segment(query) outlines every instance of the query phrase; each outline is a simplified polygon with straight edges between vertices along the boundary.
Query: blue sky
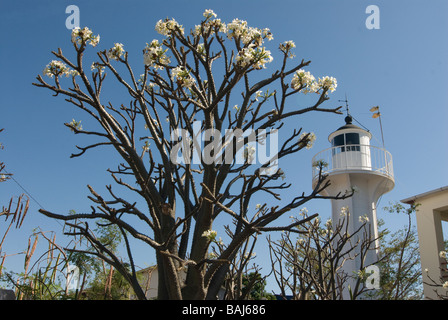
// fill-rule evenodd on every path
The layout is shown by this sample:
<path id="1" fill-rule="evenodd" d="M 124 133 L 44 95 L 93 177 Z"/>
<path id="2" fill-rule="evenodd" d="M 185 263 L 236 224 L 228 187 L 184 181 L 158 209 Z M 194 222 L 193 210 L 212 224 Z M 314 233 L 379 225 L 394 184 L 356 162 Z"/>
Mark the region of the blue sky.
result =
<path id="1" fill-rule="evenodd" d="M 69 159 L 70 154 L 76 151 L 75 145 L 86 145 L 86 138 L 72 133 L 62 124 L 74 118 L 82 120 L 84 126 L 89 124 L 87 117 L 60 97 L 53 97 L 49 91 L 30 85 L 53 57 L 51 51 L 61 47 L 66 56 L 72 56 L 69 30 L 65 27 L 66 7 L 74 3 L 80 10 L 80 25 L 89 27 L 102 38 L 97 50 L 111 48 L 114 42 L 122 42 L 129 53 L 134 70 L 143 69 L 142 50 L 147 42 L 160 37 L 154 30 L 155 23 L 160 19 L 173 17 L 188 30 L 200 21 L 204 9 L 213 9 L 223 21 L 229 22 L 234 18 L 246 19 L 251 27 L 270 28 L 275 38 L 271 43 L 274 60 L 281 55 L 274 49 L 281 41 L 294 40 L 296 59 L 312 60 L 308 70 L 317 77 L 327 75 L 337 78 L 339 86 L 325 106 L 339 106 L 347 94 L 352 115 L 375 136 L 371 142 L 380 147 L 381 137 L 378 119 L 371 119 L 370 107 L 377 105 L 381 107 L 385 146 L 393 156 L 396 188 L 382 197 L 378 208 L 413 195 L 447 185 L 448 131 L 448 37 L 447 0 L 413 1 L 348 0 L 340 1 L 321 0 L 317 1 L 250 1 L 246 0 L 212 1 L 38 1 L 22 1 L 2 0 L 0 4 L 0 26 L 3 31 L 0 54 L 0 128 L 6 128 L 0 137 L 5 149 L 0 151 L 0 160 L 6 163 L 8 172 L 47 210 L 63 213 L 73 209 L 79 212 L 89 211 L 90 205 L 86 185 L 90 184 L 100 192 L 105 190 L 104 185 L 113 183 L 105 169 L 115 167 L 118 160 L 112 151 L 104 148 L 88 152 L 81 158 Z M 280 163 L 295 190 L 311 192 L 311 157 L 329 146 L 327 136 L 343 124 L 343 116 L 309 113 L 296 121 L 296 126 L 316 133 L 317 139 L 313 149 L 301 151 L 295 158 Z M 23 228 L 10 234 L 7 250 L 11 253 L 26 249 L 28 235 L 38 226 L 45 230 L 60 231 L 62 225 L 37 213 L 39 206 L 33 199 Z M 24 192 L 13 180 L 0 184 L 0 204 L 6 204 L 10 197 Z M 374 4 L 380 9 L 380 30 L 366 29 L 366 6 Z M 330 202 L 321 200 L 308 203 L 306 208 L 327 218 L 330 214 Z M 384 219 L 390 229 L 401 227 L 406 222 L 404 217 L 391 216 L 379 211 L 379 217 Z M 138 263 L 143 267 L 156 261 L 144 254 Z M 308 97 L 297 98 L 297 105 L 306 105 Z M 111 99 L 121 100 L 112 87 Z"/>

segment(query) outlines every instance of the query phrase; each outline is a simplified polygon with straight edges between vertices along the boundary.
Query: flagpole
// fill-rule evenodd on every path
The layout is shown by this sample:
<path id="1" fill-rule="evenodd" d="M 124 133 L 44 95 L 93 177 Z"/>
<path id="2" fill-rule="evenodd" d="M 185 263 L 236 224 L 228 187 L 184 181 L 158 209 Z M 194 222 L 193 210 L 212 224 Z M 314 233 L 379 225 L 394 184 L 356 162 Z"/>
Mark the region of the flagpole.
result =
<path id="1" fill-rule="evenodd" d="M 379 110 L 379 106 L 375 106 L 370 109 L 371 112 L 377 112 L 372 115 L 373 118 L 379 118 L 380 128 L 381 132 L 381 136 L 383 145 L 383 149 L 385 149 L 384 137 L 383 132 L 381 118 L 381 114 Z"/>
<path id="2" fill-rule="evenodd" d="M 381 113 L 379 113 L 379 119 L 381 134 L 383 146 L 383 149 L 385 149 L 385 146 L 383 132 L 381 118 Z"/>

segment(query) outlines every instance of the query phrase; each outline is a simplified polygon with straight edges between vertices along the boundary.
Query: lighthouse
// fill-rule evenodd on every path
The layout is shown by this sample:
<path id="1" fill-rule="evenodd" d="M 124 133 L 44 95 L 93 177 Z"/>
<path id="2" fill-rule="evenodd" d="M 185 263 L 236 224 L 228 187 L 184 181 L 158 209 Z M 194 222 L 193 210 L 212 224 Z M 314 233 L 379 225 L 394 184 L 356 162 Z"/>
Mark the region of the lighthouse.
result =
<path id="1" fill-rule="evenodd" d="M 383 148 L 371 145 L 372 136 L 370 132 L 353 124 L 353 118 L 347 113 L 345 124 L 329 135 L 328 139 L 332 146 L 314 155 L 312 160 L 313 166 L 313 189 L 319 180 L 319 171 L 327 175 L 330 185 L 321 192 L 322 196 L 337 197 L 353 191 L 353 195 L 344 199 L 331 199 L 333 227 L 344 219 L 347 228 L 343 230 L 351 235 L 364 224 L 367 232 L 358 232 L 358 241 L 369 240 L 374 242 L 366 253 L 361 253 L 360 244 L 349 253 L 340 272 L 344 272 L 348 276 L 343 293 L 345 299 L 349 299 L 347 288 L 349 284 L 352 289 L 356 281 L 353 277 L 362 269 L 370 265 L 374 265 L 378 260 L 378 252 L 377 203 L 381 196 L 394 188 L 394 178 L 391 154 Z M 348 217 L 343 215 L 340 211 L 349 213 Z M 319 162 L 323 167 L 315 165 Z"/>

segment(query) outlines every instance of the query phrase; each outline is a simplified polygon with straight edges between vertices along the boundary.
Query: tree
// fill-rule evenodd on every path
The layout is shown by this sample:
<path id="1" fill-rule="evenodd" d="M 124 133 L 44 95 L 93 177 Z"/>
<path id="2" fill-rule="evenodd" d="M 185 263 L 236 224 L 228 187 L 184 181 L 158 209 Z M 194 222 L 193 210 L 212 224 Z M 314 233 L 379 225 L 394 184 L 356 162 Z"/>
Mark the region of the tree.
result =
<path id="1" fill-rule="evenodd" d="M 279 159 L 296 154 L 300 149 L 312 147 L 315 135 L 298 129 L 284 134 L 272 157 L 255 161 L 255 145 L 260 148 L 267 145 L 285 123 L 309 112 L 340 113 L 339 108 L 320 107 L 337 87 L 336 79 L 327 76 L 317 79 L 305 69 L 311 61 L 303 61 L 289 68 L 295 46 L 292 41 L 280 43 L 280 68 L 268 76 L 263 71 L 274 58 L 264 44 L 273 38 L 269 29 L 250 28 L 245 21 L 236 19 L 225 25 L 212 10 L 205 10 L 202 21 L 186 34 L 183 26 L 173 19 L 159 20 L 155 27 L 164 40 L 154 40 L 143 49 L 144 67 L 141 76 L 136 76 L 128 60 L 129 54 L 121 43 L 115 43 L 112 48 L 97 53 L 98 60 L 91 63 L 91 73 L 85 69 L 84 56 L 88 46 L 97 46 L 100 38 L 87 28 L 72 30 L 71 39 L 76 55 L 71 61 L 60 49 L 52 52 L 58 60 L 50 61 L 43 73 L 53 79 L 55 84 L 50 84 L 39 75 L 34 85 L 48 89 L 83 111 L 98 124 L 85 130 L 77 120 L 64 124 L 75 133 L 100 139 L 71 156 L 78 157 L 93 148 L 110 145 L 123 160 L 115 170 L 108 170 L 116 184 L 135 193 L 142 203 L 124 199 L 107 185 L 111 199 L 107 200 L 89 185 L 90 198 L 96 205 L 91 212 L 66 216 L 41 209 L 44 215 L 68 222 L 75 231 L 70 234 L 85 236 L 97 250 L 92 253 L 111 265 L 131 284 L 139 299 L 145 298 L 137 280 L 129 236 L 142 241 L 155 251 L 159 273 L 158 299 L 215 299 L 229 271 L 229 265 L 248 238 L 260 232 L 290 230 L 304 221 L 281 227 L 271 225 L 280 217 L 316 197 L 328 183 L 323 175 L 313 191 L 299 194 L 284 203 L 280 202 L 280 192 L 291 186 L 279 181 L 285 173 L 277 166 Z M 124 238 L 130 272 L 117 257 L 92 235 L 88 224 L 78 222 L 103 219 L 117 226 Z M 103 100 L 100 93 L 109 75 L 129 94 L 129 103 L 119 107 Z M 207 253 L 217 234 L 213 227 L 233 221 L 230 239 L 217 258 L 210 258 Z M 310 106 L 298 108 L 290 99 L 300 93 L 315 93 L 316 103 Z M 271 196 L 273 205 L 261 205 L 253 210 L 252 200 L 257 193 Z M 185 266 L 187 270 L 186 282 L 181 281 L 180 272 Z M 71 87 L 65 88 L 63 76 L 71 77 Z M 139 223 L 130 223 L 130 217 L 138 218 Z"/>
<path id="2" fill-rule="evenodd" d="M 381 232 L 381 254 L 382 258 L 378 265 L 380 270 L 380 289 L 375 293 L 374 298 L 384 300 L 419 300 L 423 298 L 420 255 L 417 232 L 412 224 L 411 217 L 416 211 L 417 205 L 413 205 L 406 209 L 399 203 L 394 203 L 384 209 L 390 213 L 396 213 L 407 216 L 407 225 L 403 228 L 391 234 L 387 228 Z"/>
<path id="3" fill-rule="evenodd" d="M 416 206 L 405 209 L 401 204 L 397 203 L 385 208 L 390 213 L 398 213 L 407 216 L 407 224 L 404 228 L 392 233 L 386 228 L 382 228 L 385 222 L 379 221 L 380 230 L 378 240 L 380 244 L 379 251 L 379 259 L 375 264 L 379 270 L 379 289 L 371 290 L 364 285 L 369 277 L 366 265 L 361 265 L 357 275 L 349 275 L 341 272 L 343 266 L 347 259 L 347 253 L 358 251 L 361 256 L 359 260 L 363 262 L 367 250 L 376 249 L 374 244 L 376 239 L 372 239 L 367 233 L 366 222 L 352 234 L 348 234 L 346 227 L 350 218 L 349 212 L 345 210 L 342 214 L 346 217 L 335 226 L 333 221 L 329 220 L 324 224 L 317 218 L 297 227 L 298 237 L 294 238 L 289 234 L 284 234 L 279 241 L 268 241 L 271 255 L 272 271 L 283 296 L 290 293 L 293 299 L 306 299 L 333 300 L 342 298 L 341 292 L 346 288 L 348 278 L 356 278 L 355 286 L 350 289 L 352 299 L 365 298 L 380 300 L 413 300 L 422 298 L 422 284 L 418 241 L 415 228 L 412 224 L 411 215 L 415 212 Z M 302 208 L 302 215 L 307 217 L 307 210 Z"/>
<path id="4" fill-rule="evenodd" d="M 293 300 L 336 300 L 349 298 L 353 299 L 362 298 L 368 289 L 363 284 L 367 277 L 364 261 L 368 250 L 375 250 L 375 240 L 369 232 L 369 227 L 366 220 L 352 234 L 348 232 L 349 219 L 351 219 L 349 211 L 344 207 L 341 211 L 341 218 L 334 223 L 330 218 L 323 224 L 320 218 L 314 215 L 309 217 L 306 208 L 302 208 L 301 214 L 307 222 L 297 226 L 295 230 L 283 234 L 280 240 L 274 241 L 268 240 L 271 258 L 272 272 L 284 299 L 289 293 Z M 347 261 L 355 258 L 361 262 L 360 269 L 357 274 L 348 274 L 342 269 Z M 299 219 L 295 217 L 291 218 L 295 221 Z M 294 237 L 294 233 L 300 236 Z"/>

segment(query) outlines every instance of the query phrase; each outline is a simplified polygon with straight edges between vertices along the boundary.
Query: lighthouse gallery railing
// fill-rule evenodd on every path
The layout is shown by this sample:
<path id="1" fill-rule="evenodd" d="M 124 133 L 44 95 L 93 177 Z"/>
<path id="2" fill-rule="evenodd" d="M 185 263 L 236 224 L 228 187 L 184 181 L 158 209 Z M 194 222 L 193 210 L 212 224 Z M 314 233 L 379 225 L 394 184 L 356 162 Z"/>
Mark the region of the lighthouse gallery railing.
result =
<path id="1" fill-rule="evenodd" d="M 334 173 L 338 171 L 347 170 L 352 170 L 371 171 L 375 173 L 387 176 L 392 179 L 394 178 L 393 171 L 392 156 L 387 150 L 377 147 L 369 145 L 343 145 L 341 146 L 331 147 L 318 153 L 313 157 L 312 161 L 313 173 L 312 171 L 313 180 L 316 179 L 319 173 L 320 167 L 322 167 L 322 174 Z"/>

